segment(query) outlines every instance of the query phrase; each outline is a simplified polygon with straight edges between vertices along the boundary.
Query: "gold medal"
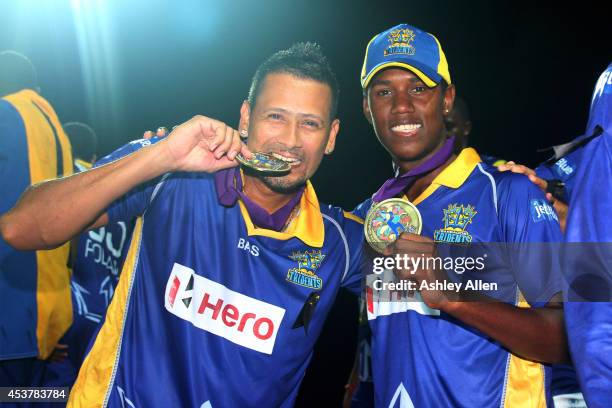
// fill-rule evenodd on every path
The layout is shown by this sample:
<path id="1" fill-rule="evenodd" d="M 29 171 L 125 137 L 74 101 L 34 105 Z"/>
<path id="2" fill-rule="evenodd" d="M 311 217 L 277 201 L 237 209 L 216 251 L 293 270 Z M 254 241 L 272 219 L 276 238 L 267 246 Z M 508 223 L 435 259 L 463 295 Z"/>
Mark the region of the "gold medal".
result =
<path id="1" fill-rule="evenodd" d="M 416 206 L 407 200 L 399 198 L 392 198 L 374 204 L 369 211 L 364 222 L 364 228 L 365 238 L 372 248 L 378 252 L 382 253 L 387 246 L 392 243 L 404 232 L 420 234 L 422 227 L 422 221 L 420 213 Z"/>
<path id="2" fill-rule="evenodd" d="M 236 155 L 236 160 L 244 166 L 255 171 L 267 173 L 282 173 L 289 172 L 291 168 L 290 164 L 274 157 L 272 155 L 266 153 L 256 152 L 251 159 L 247 159 L 240 153 Z"/>

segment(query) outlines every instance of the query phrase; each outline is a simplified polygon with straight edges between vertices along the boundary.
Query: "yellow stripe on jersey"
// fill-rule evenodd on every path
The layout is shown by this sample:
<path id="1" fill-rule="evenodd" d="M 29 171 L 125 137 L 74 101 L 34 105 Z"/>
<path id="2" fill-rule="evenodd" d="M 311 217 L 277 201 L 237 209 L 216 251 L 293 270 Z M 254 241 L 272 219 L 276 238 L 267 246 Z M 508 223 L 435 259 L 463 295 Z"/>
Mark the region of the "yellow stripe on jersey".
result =
<path id="1" fill-rule="evenodd" d="M 14 106 L 22 118 L 26 132 L 31 185 L 46 180 L 56 178 L 58 168 L 66 175 L 72 174 L 72 157 L 70 143 L 62 128 L 59 120 L 55 112 L 48 102 L 34 91 L 26 89 L 3 98 Z M 67 243 L 53 250 L 36 252 L 37 272 L 37 326 L 36 333 L 40 359 L 46 359 L 51 353 L 60 339 L 72 323 L 72 308 L 70 290 L 70 272 L 67 266 L 70 245 Z M 53 135 L 54 130 L 60 144 L 62 162 L 58 167 L 56 139 Z M 50 129 L 48 118 L 54 129 Z M 47 118 L 39 111 L 41 110 L 46 114 Z"/>
<path id="2" fill-rule="evenodd" d="M 361 218 L 353 214 L 346 211 L 343 211 L 344 217 L 352 220 L 357 222 L 361 224 L 364 224 L 364 220 Z"/>
<path id="3" fill-rule="evenodd" d="M 307 181 L 305 190 L 302 196 L 299 204 L 300 208 L 297 216 L 289 225 L 285 231 L 279 232 L 263 228 L 259 228 L 254 225 L 242 200 L 238 200 L 242 216 L 246 225 L 248 236 L 257 235 L 280 240 L 287 240 L 295 237 L 299 239 L 307 245 L 313 247 L 322 248 L 324 240 L 324 225 L 317 196 L 311 183 Z"/>
<path id="4" fill-rule="evenodd" d="M 123 266 L 119 281 L 102 327 L 90 352 L 83 363 L 76 381 L 72 389 L 68 403 L 68 407 L 102 407 L 110 389 L 113 372 L 116 363 L 119 358 L 121 342 L 127 314 L 126 310 L 130 295 L 139 253 L 142 236 L 143 221 L 140 216 L 136 222 L 130 247 Z"/>
<path id="5" fill-rule="evenodd" d="M 507 369 L 507 376 L 505 384 L 503 408 L 546 408 L 544 368 L 541 363 L 526 360 L 509 353 L 509 357 Z M 525 308 L 530 307 L 520 292 L 519 295 L 518 307 Z"/>

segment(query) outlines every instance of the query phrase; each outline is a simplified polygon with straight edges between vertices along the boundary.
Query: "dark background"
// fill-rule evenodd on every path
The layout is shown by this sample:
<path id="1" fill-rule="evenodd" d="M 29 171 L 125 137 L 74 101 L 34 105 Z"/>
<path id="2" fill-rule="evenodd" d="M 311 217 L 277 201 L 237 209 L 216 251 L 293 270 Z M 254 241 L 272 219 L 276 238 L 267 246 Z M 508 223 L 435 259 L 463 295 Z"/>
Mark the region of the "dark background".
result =
<path id="1" fill-rule="evenodd" d="M 81 121 L 91 124 L 100 136 L 99 156 L 132 139 L 139 138 L 144 130 L 177 124 L 199 113 L 237 125 L 240 104 L 246 96 L 253 71 L 267 56 L 298 41 L 318 41 L 324 48 L 339 76 L 341 91 L 339 114 L 341 129 L 335 154 L 324 161 L 314 181 L 320 199 L 349 209 L 373 192 L 391 172 L 391 163 L 362 116 L 359 77 L 365 45 L 374 34 L 404 21 L 437 35 L 448 58 L 452 79 L 470 107 L 474 126 L 471 143 L 480 151 L 534 165 L 546 157 L 534 151 L 579 136 L 585 127 L 591 93 L 598 76 L 612 59 L 610 6 L 597 6 L 584 2 L 552 7 L 536 6 L 534 2 L 384 1 L 319 1 L 267 0 L 167 1 L 21 0 L 0 2 L 0 49 L 13 49 L 27 54 L 38 68 L 43 95 L 52 103 L 62 121 Z M 343 293 L 329 319 L 301 391 L 298 406 L 338 406 L 355 350 L 356 300 Z"/>

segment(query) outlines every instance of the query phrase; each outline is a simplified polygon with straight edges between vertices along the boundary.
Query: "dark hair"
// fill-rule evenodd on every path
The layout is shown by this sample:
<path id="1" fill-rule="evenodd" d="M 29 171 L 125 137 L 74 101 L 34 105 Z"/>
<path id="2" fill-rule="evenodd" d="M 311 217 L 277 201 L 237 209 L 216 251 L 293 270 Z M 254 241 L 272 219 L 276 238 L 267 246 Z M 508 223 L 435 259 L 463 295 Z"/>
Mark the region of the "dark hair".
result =
<path id="1" fill-rule="evenodd" d="M 310 42 L 301 42 L 293 45 L 288 49 L 276 52 L 261 64 L 256 71 L 252 80 L 248 96 L 248 101 L 251 107 L 254 108 L 263 83 L 267 75 L 274 73 L 287 73 L 299 78 L 306 79 L 311 79 L 330 86 L 332 97 L 330 111 L 330 118 L 335 118 L 337 109 L 339 94 L 339 85 L 335 74 L 327 59 L 318 44 Z"/>
<path id="2" fill-rule="evenodd" d="M 26 56 L 15 51 L 7 50 L 0 53 L 0 96 L 4 96 L 10 94 L 26 89 L 30 89 L 37 90 L 38 86 L 37 73 L 32 63 Z"/>
<path id="3" fill-rule="evenodd" d="M 461 117 L 462 117 L 464 121 L 470 121 L 470 114 L 468 106 L 466 102 L 463 98 L 459 97 L 456 97 L 454 102 L 453 109 L 454 111 L 458 112 Z"/>
<path id="4" fill-rule="evenodd" d="M 83 123 L 77 122 L 70 122 L 62 125 L 65 132 L 69 138 L 71 143 L 74 158 L 79 158 L 86 161 L 92 161 L 95 155 L 96 155 L 98 140 L 96 133 L 91 127 Z"/>

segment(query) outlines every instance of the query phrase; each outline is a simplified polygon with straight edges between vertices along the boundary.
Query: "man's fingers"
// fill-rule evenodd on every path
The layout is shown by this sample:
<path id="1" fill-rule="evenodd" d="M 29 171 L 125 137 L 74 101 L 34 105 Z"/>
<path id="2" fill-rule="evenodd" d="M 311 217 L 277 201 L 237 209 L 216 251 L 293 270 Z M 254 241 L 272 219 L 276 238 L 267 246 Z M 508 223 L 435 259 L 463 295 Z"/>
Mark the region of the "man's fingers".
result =
<path id="1" fill-rule="evenodd" d="M 227 156 L 223 156 L 215 162 L 215 171 L 235 167 L 239 165 L 239 163 L 235 160 L 230 160 Z"/>
<path id="2" fill-rule="evenodd" d="M 245 143 L 241 143 L 240 153 L 246 158 L 249 159 L 253 158 L 253 154 L 250 150 Z"/>
<path id="3" fill-rule="evenodd" d="M 412 241 L 419 242 L 431 242 L 431 239 L 428 238 L 420 235 L 407 232 L 402 232 L 398 238 L 400 240 Z"/>
<path id="4" fill-rule="evenodd" d="M 528 175 L 535 175 L 535 172 L 531 169 L 523 165 L 518 164 L 514 164 L 510 167 L 510 171 L 521 174 Z"/>
<path id="5" fill-rule="evenodd" d="M 154 135 L 154 133 L 150 130 L 148 130 L 143 133 L 143 138 L 146 139 L 151 139 Z"/>
<path id="6" fill-rule="evenodd" d="M 214 150 L 214 155 L 216 159 L 220 159 L 222 157 L 227 153 L 230 148 L 232 141 L 232 137 L 233 129 L 225 124 L 224 127 L 224 132 L 225 132 L 222 143 L 220 143 L 218 147 Z"/>
<path id="7" fill-rule="evenodd" d="M 221 123 L 215 124 L 211 122 L 207 127 L 210 129 L 206 132 L 205 136 L 212 135 L 212 139 L 209 144 L 209 151 L 213 152 L 223 143 L 225 139 L 225 135 L 226 125 Z"/>
<path id="8" fill-rule="evenodd" d="M 233 160 L 238 153 L 240 152 L 242 143 L 239 133 L 235 130 L 230 128 L 232 131 L 232 140 L 230 148 L 228 152 L 227 157 L 231 160 Z"/>
<path id="9" fill-rule="evenodd" d="M 532 169 L 526 166 L 520 164 L 516 164 L 516 163 L 512 161 L 508 161 L 508 162 L 501 164 L 497 167 L 499 171 L 507 171 L 509 170 L 515 173 L 518 173 L 528 175 L 535 175 L 535 171 Z"/>
<path id="10" fill-rule="evenodd" d="M 538 187 L 544 191 L 546 191 L 546 190 L 548 186 L 548 182 L 545 180 L 539 177 L 538 178 L 535 174 L 533 175 L 529 175 L 528 177 L 532 183 L 533 183 L 538 186 Z"/>

